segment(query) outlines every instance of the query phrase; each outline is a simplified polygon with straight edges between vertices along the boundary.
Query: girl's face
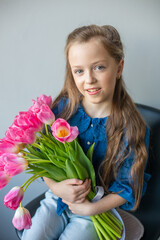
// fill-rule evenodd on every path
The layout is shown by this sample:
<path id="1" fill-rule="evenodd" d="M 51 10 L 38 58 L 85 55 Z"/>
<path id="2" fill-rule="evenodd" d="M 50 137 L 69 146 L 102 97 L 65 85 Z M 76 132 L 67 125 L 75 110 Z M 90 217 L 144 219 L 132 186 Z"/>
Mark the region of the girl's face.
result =
<path id="1" fill-rule="evenodd" d="M 101 42 L 96 39 L 92 39 L 85 43 L 75 43 L 70 47 L 69 51 L 68 58 L 75 83 L 80 93 L 84 96 L 83 101 L 89 104 L 96 104 L 107 105 L 112 103 L 113 96 L 116 82 L 116 79 L 120 77 L 123 69 L 123 59 L 118 64 L 110 55 Z"/>

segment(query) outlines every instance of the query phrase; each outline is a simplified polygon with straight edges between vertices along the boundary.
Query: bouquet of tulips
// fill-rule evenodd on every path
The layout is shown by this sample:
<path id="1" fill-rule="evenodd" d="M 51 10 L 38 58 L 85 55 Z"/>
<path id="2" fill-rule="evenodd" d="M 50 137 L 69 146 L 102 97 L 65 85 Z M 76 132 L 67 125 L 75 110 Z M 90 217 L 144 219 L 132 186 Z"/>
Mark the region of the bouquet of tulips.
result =
<path id="1" fill-rule="evenodd" d="M 53 99 L 49 96 L 41 95 L 37 100 L 33 100 L 33 105 L 25 112 L 20 112 L 15 118 L 12 125 L 8 129 L 5 134 L 5 138 L 0 140 L 0 189 L 6 186 L 12 177 L 24 171 L 32 175 L 23 185 L 12 188 L 4 198 L 4 204 L 11 209 L 16 211 L 12 221 L 14 227 L 20 230 L 25 229 L 29 229 L 32 225 L 30 213 L 26 208 L 22 207 L 22 200 L 27 187 L 37 178 L 45 176 L 58 182 L 66 179 L 77 178 L 84 181 L 86 178 L 91 179 L 91 190 L 87 197 L 91 201 L 95 199 L 96 193 L 95 173 L 92 163 L 92 156 L 94 147 L 94 143 L 88 150 L 87 154 L 84 153 L 78 142 L 77 137 L 79 133 L 77 127 L 71 127 L 64 119 L 58 118 L 56 121 L 54 115 L 50 108 Z M 113 239 L 121 238 L 123 227 L 121 222 L 110 210 L 104 213 L 90 217 L 92 220 L 100 240 L 101 239 Z M 46 134 L 44 134 L 42 130 L 44 126 Z"/>

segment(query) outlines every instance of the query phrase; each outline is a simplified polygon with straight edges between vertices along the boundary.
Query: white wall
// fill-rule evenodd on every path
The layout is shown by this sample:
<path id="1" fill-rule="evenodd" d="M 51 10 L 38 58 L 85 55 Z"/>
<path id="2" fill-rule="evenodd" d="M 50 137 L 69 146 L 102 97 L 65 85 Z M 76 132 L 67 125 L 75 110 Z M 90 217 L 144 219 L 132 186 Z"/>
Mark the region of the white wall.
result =
<path id="1" fill-rule="evenodd" d="M 4 133 L 11 124 L 15 116 L 19 111 L 26 110 L 32 104 L 31 99 L 34 99 L 41 94 L 56 96 L 62 87 L 64 75 L 64 69 L 65 65 L 63 52 L 66 38 L 68 33 L 77 27 L 94 23 L 99 25 L 110 24 L 116 27 L 120 32 L 125 48 L 125 60 L 124 77 L 129 92 L 135 101 L 141 103 L 160 109 L 160 75 L 159 71 L 160 53 L 160 0 L 137 0 L 133 1 L 123 0 L 83 0 L 79 1 L 73 0 L 0 0 L 0 103 L 1 123 L 0 134 L 0 138 L 4 138 Z M 0 239 L 4 240 L 13 239 L 17 239 L 11 223 L 13 211 L 3 206 L 3 197 L 13 186 L 22 184 L 27 177 L 26 174 L 21 174 L 13 178 L 7 187 L 0 191 Z M 24 204 L 45 190 L 46 188 L 42 182 L 38 181 L 27 190 L 24 200 Z"/>

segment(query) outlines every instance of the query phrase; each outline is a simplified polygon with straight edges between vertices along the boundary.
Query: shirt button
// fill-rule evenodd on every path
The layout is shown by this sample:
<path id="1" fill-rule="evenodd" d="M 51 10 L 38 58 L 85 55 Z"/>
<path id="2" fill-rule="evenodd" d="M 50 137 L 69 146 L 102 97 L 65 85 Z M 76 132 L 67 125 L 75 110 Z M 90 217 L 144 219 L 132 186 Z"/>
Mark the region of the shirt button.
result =
<path id="1" fill-rule="evenodd" d="M 87 144 L 90 145 L 91 144 L 88 140 Z"/>
<path id="2" fill-rule="evenodd" d="M 92 127 L 93 127 L 93 124 L 89 125 Z"/>

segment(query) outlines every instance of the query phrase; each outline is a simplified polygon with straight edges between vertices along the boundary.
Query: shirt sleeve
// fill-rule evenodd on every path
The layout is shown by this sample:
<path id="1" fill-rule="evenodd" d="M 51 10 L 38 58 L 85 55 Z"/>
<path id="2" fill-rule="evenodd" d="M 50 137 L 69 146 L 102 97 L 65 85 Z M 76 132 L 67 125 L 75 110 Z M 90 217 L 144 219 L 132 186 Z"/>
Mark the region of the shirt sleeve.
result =
<path id="1" fill-rule="evenodd" d="M 132 152 L 125 160 L 119 171 L 115 180 L 110 186 L 109 189 L 109 191 L 116 193 L 120 196 L 127 200 L 127 202 L 119 207 L 123 209 L 126 210 L 130 210 L 134 207 L 135 201 L 134 194 L 132 188 L 130 184 L 131 177 L 130 172 L 132 165 L 133 165 L 134 155 Z M 147 187 L 147 183 L 149 180 L 151 176 L 150 174 L 146 173 L 144 173 L 144 179 L 143 183 L 142 196 L 143 196 L 145 192 Z M 145 142 L 146 147 L 148 153 L 149 145 L 149 136 L 150 136 L 148 127 L 146 127 Z M 127 145 L 126 141 L 125 143 L 125 147 Z"/>

